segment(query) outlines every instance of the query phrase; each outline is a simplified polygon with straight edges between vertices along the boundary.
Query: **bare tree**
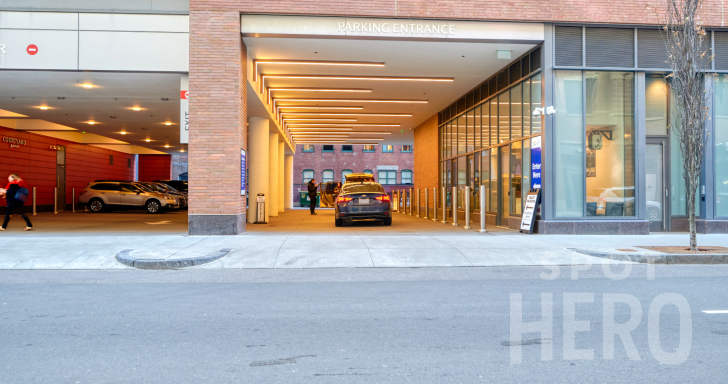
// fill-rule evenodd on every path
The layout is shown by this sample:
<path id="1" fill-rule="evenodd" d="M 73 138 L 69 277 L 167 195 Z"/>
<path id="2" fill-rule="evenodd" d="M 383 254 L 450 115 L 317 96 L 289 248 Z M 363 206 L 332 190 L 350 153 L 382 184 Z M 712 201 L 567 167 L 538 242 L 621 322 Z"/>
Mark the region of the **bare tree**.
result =
<path id="1" fill-rule="evenodd" d="M 672 120 L 671 126 L 672 132 L 678 140 L 683 162 L 690 235 L 690 251 L 697 251 L 696 220 L 696 196 L 699 187 L 709 132 L 704 128 L 709 117 L 707 104 L 709 93 L 705 85 L 705 75 L 712 59 L 709 50 L 708 36 L 699 17 L 702 0 L 667 0 L 667 18 L 662 33 L 668 53 L 668 63 L 673 71 L 666 76 L 673 97 Z"/>

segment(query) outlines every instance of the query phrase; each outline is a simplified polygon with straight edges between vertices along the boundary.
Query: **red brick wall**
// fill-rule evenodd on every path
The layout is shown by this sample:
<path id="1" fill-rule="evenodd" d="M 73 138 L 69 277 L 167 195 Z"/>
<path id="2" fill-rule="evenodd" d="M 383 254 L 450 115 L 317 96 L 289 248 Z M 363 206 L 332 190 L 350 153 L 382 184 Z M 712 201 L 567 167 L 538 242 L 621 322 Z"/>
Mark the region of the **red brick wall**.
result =
<path id="1" fill-rule="evenodd" d="M 438 149 L 438 116 L 434 115 L 414 129 L 414 155 L 415 165 L 414 180 L 415 188 L 429 188 L 431 194 L 432 187 L 438 187 L 438 168 L 439 164 Z M 433 201 L 431 198 L 428 205 L 433 206 Z M 424 205 L 424 200 L 421 200 L 421 205 Z"/>
<path id="2" fill-rule="evenodd" d="M 139 181 L 169 180 L 171 176 L 171 155 L 139 155 L 138 178 Z"/>
<path id="3" fill-rule="evenodd" d="M 7 174 L 12 173 L 18 173 L 26 182 L 30 188 L 36 187 L 37 196 L 36 205 L 52 205 L 54 188 L 56 187 L 56 151 L 50 148 L 53 145 L 66 147 L 66 204 L 72 204 L 72 189 L 76 188 L 76 203 L 81 190 L 90 182 L 99 179 L 132 180 L 135 165 L 133 155 L 21 131 L 0 127 L 0 136 L 26 140 L 27 144 L 16 148 L 10 148 L 8 143 L 0 142 L 0 185 L 5 186 L 7 182 Z M 114 156 L 113 164 L 110 164 L 110 155 Z"/>
<path id="4" fill-rule="evenodd" d="M 245 196 L 240 196 L 240 149 L 247 149 L 246 70 L 247 50 L 240 37 L 240 15 L 238 11 L 224 10 L 221 6 L 206 9 L 190 8 L 190 97 L 189 180 L 190 214 L 243 214 L 246 210 Z"/>
<path id="5" fill-rule="evenodd" d="M 397 182 L 401 183 L 401 170 L 411 170 L 415 173 L 412 177 L 416 177 L 413 152 L 401 152 L 401 145 L 394 145 L 394 152 L 388 153 L 382 152 L 382 146 L 375 146 L 375 152 L 363 152 L 363 145 L 353 145 L 353 152 L 345 153 L 341 151 L 341 145 L 334 145 L 334 152 L 322 152 L 323 145 L 315 145 L 314 152 L 303 152 L 303 145 L 297 145 L 294 157 L 293 184 L 294 201 L 298 201 L 298 193 L 299 189 L 306 191 L 304 184 L 309 180 L 303 180 L 303 170 L 314 170 L 314 176 L 319 183 L 322 178 L 322 171 L 330 169 L 334 171 L 334 181 L 341 181 L 341 172 L 346 169 L 350 169 L 356 174 L 368 169 L 372 170 L 377 181 L 377 165 L 383 165 L 398 166 L 397 175 Z M 385 189 L 392 189 L 385 185 Z"/>
<path id="6" fill-rule="evenodd" d="M 467 1 L 447 0 L 443 1 L 411 0 L 340 1 L 336 0 L 307 1 L 294 0 L 190 0 L 190 11 L 213 10 L 220 12 L 225 11 L 254 14 L 275 14 L 414 18 L 429 19 L 450 19 L 512 21 L 539 21 L 624 24 L 659 24 L 655 6 L 663 13 L 666 1 L 638 0 L 615 2 L 603 0 L 586 1 L 582 0 L 525 0 L 505 1 L 493 0 Z M 721 0 L 704 0 L 703 5 L 703 20 L 707 26 L 721 26 L 725 24 L 725 16 L 720 12 L 722 4 Z"/>

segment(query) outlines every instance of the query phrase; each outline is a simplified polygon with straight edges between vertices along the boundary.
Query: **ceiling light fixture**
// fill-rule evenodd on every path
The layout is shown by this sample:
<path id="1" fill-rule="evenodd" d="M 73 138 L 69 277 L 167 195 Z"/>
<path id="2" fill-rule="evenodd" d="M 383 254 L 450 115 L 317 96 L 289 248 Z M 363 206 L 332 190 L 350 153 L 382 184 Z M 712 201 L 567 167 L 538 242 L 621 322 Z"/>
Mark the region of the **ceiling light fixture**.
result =
<path id="1" fill-rule="evenodd" d="M 334 130 L 349 131 L 353 130 L 353 128 L 347 127 L 342 127 L 334 128 L 324 127 L 320 128 L 316 127 L 311 127 L 309 128 L 298 128 L 288 129 L 291 131 L 313 130 Z"/>
<path id="2" fill-rule="evenodd" d="M 291 128 L 301 128 L 309 126 L 316 126 L 323 127 L 328 126 L 335 127 L 339 126 L 350 127 L 380 126 L 385 127 L 398 127 L 402 124 L 378 124 L 374 123 L 370 124 L 362 123 L 345 123 L 341 124 L 327 123 L 321 123 L 317 124 L 311 123 L 307 123 L 305 124 L 289 124 L 288 127 Z"/>
<path id="3" fill-rule="evenodd" d="M 354 88 L 324 88 L 302 87 L 267 87 L 266 90 L 267 90 L 268 104 L 271 104 L 271 100 L 273 91 L 282 91 L 305 92 L 336 92 L 359 93 L 370 93 L 373 91 L 370 89 Z"/>
<path id="4" fill-rule="evenodd" d="M 38 107 L 42 110 L 48 110 L 48 107 L 46 106 L 45 106 Z"/>
<path id="5" fill-rule="evenodd" d="M 409 77 L 387 76 L 355 76 L 333 75 L 317 75 L 295 74 L 261 74 L 261 87 L 259 91 L 263 94 L 266 78 L 276 79 L 309 79 L 332 80 L 360 80 L 383 81 L 411 81 L 434 82 L 453 82 L 455 78 L 435 77 Z"/>
<path id="6" fill-rule="evenodd" d="M 281 114 L 284 116 L 288 115 L 291 116 L 361 116 L 394 117 L 411 117 L 413 114 L 399 113 L 348 113 L 318 112 L 314 113 L 302 112 L 286 112 Z"/>
<path id="7" fill-rule="evenodd" d="M 164 124 L 167 126 L 171 126 L 173 124 L 170 122 L 165 122 Z"/>
<path id="8" fill-rule="evenodd" d="M 88 125 L 93 125 L 97 123 L 94 121 L 90 121 L 86 123 L 90 124 Z"/>
<path id="9" fill-rule="evenodd" d="M 135 111 L 141 111 L 141 108 L 139 107 L 133 107 L 132 110 Z"/>
<path id="10" fill-rule="evenodd" d="M 125 135 L 128 133 L 125 131 L 121 131 L 120 133 L 121 135 Z"/>
<path id="11" fill-rule="evenodd" d="M 426 100 L 406 100 L 384 99 L 317 99 L 295 98 L 273 98 L 274 106 L 277 101 L 285 101 L 308 102 L 355 102 L 384 103 L 397 103 L 424 104 L 429 102 Z"/>
<path id="12" fill-rule="evenodd" d="M 151 140 L 149 139 L 144 140 L 147 142 L 151 142 Z"/>
<path id="13" fill-rule="evenodd" d="M 84 84 L 81 86 L 85 89 L 92 89 L 93 87 L 93 85 L 89 84 Z"/>
<path id="14" fill-rule="evenodd" d="M 312 65 L 335 66 L 354 66 L 377 67 L 382 67 L 386 64 L 382 62 L 368 62 L 346 61 L 331 61 L 309 60 L 293 60 L 271 59 L 257 59 L 253 60 L 254 68 L 254 81 L 257 81 L 258 65 L 265 64 L 292 65 Z"/>
<path id="15" fill-rule="evenodd" d="M 292 118 L 294 119 L 288 118 L 290 119 L 283 119 L 284 123 L 286 121 L 337 121 L 350 122 L 354 122 L 358 120 L 356 119 L 350 119 L 328 118 Z"/>
<path id="16" fill-rule="evenodd" d="M 163 146 L 166 148 L 170 148 L 170 146 L 168 145 Z"/>

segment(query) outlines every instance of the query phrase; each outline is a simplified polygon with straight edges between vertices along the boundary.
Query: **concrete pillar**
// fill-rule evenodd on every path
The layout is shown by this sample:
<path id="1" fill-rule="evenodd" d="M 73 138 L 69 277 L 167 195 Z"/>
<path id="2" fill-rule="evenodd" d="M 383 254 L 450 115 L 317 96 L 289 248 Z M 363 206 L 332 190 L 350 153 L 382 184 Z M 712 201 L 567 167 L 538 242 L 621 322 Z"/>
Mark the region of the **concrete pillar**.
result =
<path id="1" fill-rule="evenodd" d="M 270 150 L 269 155 L 269 192 L 266 196 L 267 211 L 269 212 L 269 216 L 277 217 L 279 212 L 279 194 L 278 190 L 279 186 L 279 158 L 278 154 L 279 150 L 279 134 L 276 132 L 269 132 L 269 146 Z"/>
<path id="2" fill-rule="evenodd" d="M 289 209 L 293 207 L 294 198 L 293 183 L 293 164 L 294 154 L 285 154 L 285 183 L 284 194 L 285 208 Z"/>
<path id="3" fill-rule="evenodd" d="M 248 144 L 248 160 L 247 158 L 249 173 L 249 213 L 247 217 L 248 224 L 256 221 L 257 211 L 257 207 L 256 198 L 258 193 L 263 193 L 268 199 L 269 181 L 269 127 L 270 123 L 267 118 L 253 117 L 249 119 L 248 133 L 249 131 Z M 268 221 L 269 208 L 267 208 L 265 221 Z"/>
<path id="4" fill-rule="evenodd" d="M 279 194 L 278 199 L 279 205 L 278 203 L 279 212 L 284 212 L 285 206 L 285 143 L 281 140 L 279 143 L 278 151 L 279 159 L 278 163 L 279 167 L 278 173 L 279 179 L 278 192 Z"/>

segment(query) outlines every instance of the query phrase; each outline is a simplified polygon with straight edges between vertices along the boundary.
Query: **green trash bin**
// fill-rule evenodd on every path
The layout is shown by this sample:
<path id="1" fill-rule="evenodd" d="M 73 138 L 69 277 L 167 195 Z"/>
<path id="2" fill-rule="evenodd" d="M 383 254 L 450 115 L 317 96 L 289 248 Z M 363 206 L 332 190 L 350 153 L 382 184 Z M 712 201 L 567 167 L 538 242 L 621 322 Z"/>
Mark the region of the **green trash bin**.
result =
<path id="1" fill-rule="evenodd" d="M 301 191 L 299 192 L 300 202 L 300 206 L 303 207 L 310 207 L 310 200 L 309 195 L 307 191 Z M 321 194 L 317 193 L 316 202 L 316 206 L 320 208 L 320 195 Z"/>

